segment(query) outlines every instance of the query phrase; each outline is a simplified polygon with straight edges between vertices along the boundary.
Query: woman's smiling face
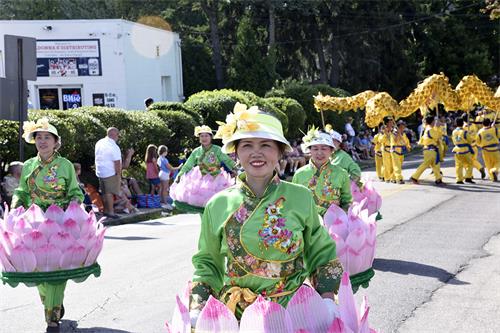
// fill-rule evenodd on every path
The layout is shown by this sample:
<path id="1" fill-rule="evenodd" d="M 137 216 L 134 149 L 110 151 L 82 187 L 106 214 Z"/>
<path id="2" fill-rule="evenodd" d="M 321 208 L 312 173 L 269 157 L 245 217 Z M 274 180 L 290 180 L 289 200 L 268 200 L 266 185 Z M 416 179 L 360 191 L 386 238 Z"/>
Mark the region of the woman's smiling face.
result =
<path id="1" fill-rule="evenodd" d="M 280 157 L 280 150 L 276 141 L 270 139 L 252 138 L 247 139 L 243 139 L 239 141 L 236 148 L 236 152 L 241 165 L 247 174 L 249 176 L 257 178 L 268 177 L 272 176 L 272 175 Z"/>

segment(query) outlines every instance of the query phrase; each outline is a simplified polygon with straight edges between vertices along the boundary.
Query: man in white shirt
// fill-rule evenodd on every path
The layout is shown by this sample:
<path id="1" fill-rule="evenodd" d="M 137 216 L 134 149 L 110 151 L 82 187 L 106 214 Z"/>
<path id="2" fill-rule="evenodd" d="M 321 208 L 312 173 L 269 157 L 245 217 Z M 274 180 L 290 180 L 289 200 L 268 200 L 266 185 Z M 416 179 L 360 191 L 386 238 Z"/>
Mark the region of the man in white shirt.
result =
<path id="1" fill-rule="evenodd" d="M 122 168 L 122 158 L 120 149 L 116 142 L 118 141 L 119 135 L 119 130 L 114 127 L 107 128 L 107 136 L 98 141 L 95 146 L 95 164 L 96 174 L 99 179 L 100 188 L 103 195 L 104 209 L 104 215 L 111 218 L 119 217 L 114 214 L 113 202 L 114 204 L 113 195 L 120 195 L 121 174 Z"/>
<path id="2" fill-rule="evenodd" d="M 348 140 L 352 145 L 353 141 L 353 140 L 356 134 L 352 126 L 353 119 L 352 117 L 348 117 L 346 121 L 347 121 L 345 125 L 345 131 L 348 136 Z"/>

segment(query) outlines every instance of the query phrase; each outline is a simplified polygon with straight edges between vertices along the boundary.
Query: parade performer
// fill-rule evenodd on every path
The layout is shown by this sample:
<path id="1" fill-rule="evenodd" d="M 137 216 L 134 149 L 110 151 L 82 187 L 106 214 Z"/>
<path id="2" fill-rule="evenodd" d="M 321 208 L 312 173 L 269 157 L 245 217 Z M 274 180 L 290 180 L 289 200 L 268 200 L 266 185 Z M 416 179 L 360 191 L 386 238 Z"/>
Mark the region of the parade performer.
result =
<path id="1" fill-rule="evenodd" d="M 227 153 L 235 152 L 244 170 L 238 177 L 236 185 L 215 195 L 208 203 L 203 214 L 197 253 L 193 257 L 194 273 L 190 305 L 190 314 L 193 323 L 211 295 L 220 300 L 238 316 L 261 295 L 284 306 L 307 278 L 320 295 L 331 299 L 338 288 L 343 269 L 336 255 L 335 244 L 321 223 L 312 194 L 306 187 L 279 180 L 274 168 L 282 155 L 292 149 L 283 135 L 281 123 L 274 117 L 255 108 L 236 110 L 226 118 L 226 123 L 221 123 L 216 136 L 223 139 L 223 151 Z"/>
<path id="2" fill-rule="evenodd" d="M 407 124 L 401 120 L 397 122 L 397 130 L 391 135 L 390 148 L 392 163 L 393 168 L 394 180 L 400 184 L 404 184 L 402 173 L 402 166 L 404 159 L 405 154 L 411 150 L 411 146 L 408 137 L 405 135 L 404 130 Z"/>
<path id="3" fill-rule="evenodd" d="M 383 163 L 384 167 L 384 178 L 385 182 L 395 182 L 393 166 L 391 150 L 391 139 L 394 134 L 392 133 L 394 125 L 394 120 L 389 117 L 384 118 L 385 129 L 380 138 L 379 141 L 381 145 Z"/>
<path id="4" fill-rule="evenodd" d="M 485 179 L 486 177 L 486 173 L 484 168 L 480 161 L 478 159 L 478 148 L 476 143 L 476 139 L 478 130 L 478 128 L 475 122 L 474 121 L 468 122 L 468 118 L 467 114 L 462 114 L 462 118 L 464 121 L 464 130 L 466 130 L 472 141 L 471 145 L 472 147 L 473 153 L 472 158 L 473 168 L 477 169 L 480 173 L 481 175 L 481 179 Z"/>
<path id="5" fill-rule="evenodd" d="M 383 135 L 383 133 L 385 129 L 385 125 L 381 125 L 379 128 L 378 133 L 373 137 L 372 142 L 374 146 L 375 157 L 376 173 L 379 180 L 384 181 L 384 176 L 382 150 L 382 145 L 380 141 Z"/>
<path id="6" fill-rule="evenodd" d="M 428 168 L 432 168 L 436 185 L 440 185 L 443 184 L 440 168 L 440 162 L 439 141 L 441 138 L 442 133 L 440 129 L 435 126 L 436 122 L 435 117 L 430 115 L 425 118 L 426 126 L 423 134 L 419 142 L 419 144 L 423 146 L 424 161 L 420 165 L 410 179 L 414 184 L 418 184 L 418 180 L 423 172 Z"/>
<path id="7" fill-rule="evenodd" d="M 91 274 L 99 275 L 100 269 L 95 260 L 102 247 L 103 230 L 97 241 L 95 216 L 87 214 L 80 204 L 84 198 L 76 177 L 73 164 L 58 153 L 61 142 L 57 129 L 45 119 L 41 119 L 36 122 L 25 122 L 23 129 L 25 139 L 28 143 L 35 144 L 38 154 L 24 163 L 19 185 L 12 198 L 12 208 L 21 207 L 12 211 L 10 217 L 6 217 L 3 226 L 0 222 L 0 231 L 3 227 L 3 250 L 5 255 L 3 264 L 4 270 L 1 277 L 3 282 L 15 286 L 20 282 L 29 285 L 36 285 L 45 308 L 45 316 L 48 332 L 59 332 L 59 322 L 64 314 L 63 299 L 67 280 L 78 278 L 77 282 L 82 281 Z M 8 258 L 14 266 L 19 262 L 19 256 L 23 257 L 23 265 L 10 268 Z M 16 225 L 21 222 L 27 230 L 10 225 L 17 219 Z M 9 247 L 8 237 L 14 243 L 13 237 L 17 239 L 13 248 Z M 86 230 L 85 238 L 80 238 L 80 227 Z M 89 254 L 90 247 L 95 246 L 99 242 L 94 254 Z M 47 210 L 45 218 L 41 209 Z M 25 214 L 18 216 L 28 208 Z M 91 246 L 87 241 L 93 241 Z M 52 273 L 56 274 L 56 279 Z"/>
<path id="8" fill-rule="evenodd" d="M 343 169 L 330 163 L 330 157 L 334 149 L 334 145 L 331 135 L 325 132 L 321 132 L 313 127 L 303 138 L 304 148 L 304 152 L 310 152 L 311 158 L 308 165 L 301 167 L 294 175 L 292 182 L 298 184 L 304 185 L 310 189 L 313 195 L 319 213 L 322 217 L 332 204 L 336 205 L 347 211 L 352 200 L 350 179 L 348 173 Z"/>
<path id="9" fill-rule="evenodd" d="M 341 148 L 342 139 L 342 135 L 334 130 L 329 131 L 332 138 L 335 148 L 333 152 L 331 157 L 331 161 L 332 165 L 342 168 L 347 171 L 351 180 L 355 182 L 360 182 L 361 176 L 361 170 L 358 164 L 354 161 L 350 155 Z"/>
<path id="10" fill-rule="evenodd" d="M 499 132 L 497 128 L 491 126 L 491 120 L 486 117 L 483 121 L 483 128 L 478 132 L 477 137 L 477 145 L 481 148 L 482 152 L 483 159 L 491 181 L 498 181 L 498 173 L 500 169 L 500 155 L 499 136 Z"/>
<path id="11" fill-rule="evenodd" d="M 195 149 L 193 151 L 178 173 L 174 182 L 171 187 L 170 195 L 174 201 L 175 208 L 186 211 L 202 212 L 203 208 L 211 197 L 218 192 L 234 184 L 234 181 L 228 173 L 222 169 L 222 162 L 229 169 L 233 170 L 235 167 L 235 162 L 227 155 L 222 152 L 220 146 L 212 144 L 212 131 L 210 127 L 205 125 L 195 127 L 195 131 L 194 135 L 199 138 L 201 145 Z"/>
<path id="12" fill-rule="evenodd" d="M 455 146 L 453 150 L 455 162 L 456 176 L 456 184 L 464 184 L 464 168 L 465 170 L 465 181 L 469 183 L 475 183 L 472 179 L 472 173 L 473 165 L 472 161 L 473 157 L 473 152 L 472 145 L 473 139 L 471 135 L 464 128 L 464 120 L 459 117 L 456 121 L 456 127 L 452 134 L 452 141 Z"/>
<path id="13" fill-rule="evenodd" d="M 449 141 L 447 125 L 446 120 L 444 116 L 441 116 L 439 122 L 439 130 L 440 128 L 442 134 L 441 139 L 439 143 L 440 155 L 440 162 L 443 162 L 449 147 Z"/>

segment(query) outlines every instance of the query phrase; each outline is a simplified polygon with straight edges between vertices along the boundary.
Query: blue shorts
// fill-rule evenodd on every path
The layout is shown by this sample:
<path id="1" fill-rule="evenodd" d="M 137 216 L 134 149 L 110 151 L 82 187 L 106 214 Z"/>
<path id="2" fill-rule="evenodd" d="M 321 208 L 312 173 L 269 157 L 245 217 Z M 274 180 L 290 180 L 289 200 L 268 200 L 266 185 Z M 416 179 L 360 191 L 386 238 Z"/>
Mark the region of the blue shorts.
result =
<path id="1" fill-rule="evenodd" d="M 159 185 L 161 181 L 160 182 L 160 178 L 152 178 L 154 179 L 149 179 L 149 183 L 152 185 Z"/>

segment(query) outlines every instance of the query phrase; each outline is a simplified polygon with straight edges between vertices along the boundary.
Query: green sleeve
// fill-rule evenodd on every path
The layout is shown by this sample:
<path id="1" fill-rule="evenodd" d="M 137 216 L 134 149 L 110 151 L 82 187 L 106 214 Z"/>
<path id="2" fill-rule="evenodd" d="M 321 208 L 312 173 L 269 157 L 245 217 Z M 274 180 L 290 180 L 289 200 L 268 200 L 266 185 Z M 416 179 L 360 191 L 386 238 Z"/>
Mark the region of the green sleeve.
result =
<path id="1" fill-rule="evenodd" d="M 349 157 L 348 172 L 352 179 L 354 177 L 352 176 L 359 178 L 357 179 L 361 178 L 361 170 L 359 166 L 353 159 L 348 156 Z"/>
<path id="2" fill-rule="evenodd" d="M 82 203 L 84 199 L 84 196 L 76 178 L 76 174 L 73 165 L 70 161 L 66 160 L 65 167 L 67 170 L 67 193 L 66 195 L 69 201 L 77 201 L 80 203 Z"/>
<path id="3" fill-rule="evenodd" d="M 19 186 L 14 191 L 11 203 L 11 208 L 16 208 L 21 206 L 28 207 L 31 201 L 29 190 L 27 182 L 30 175 L 32 171 L 32 165 L 31 161 L 26 161 L 23 167 L 19 182 Z"/>
<path id="4" fill-rule="evenodd" d="M 234 169 L 236 164 L 227 154 L 223 153 L 221 149 L 218 147 L 217 146 L 216 155 L 217 153 L 217 158 L 225 164 L 228 168 L 232 170 Z"/>
<path id="5" fill-rule="evenodd" d="M 222 235 L 216 231 L 216 227 L 212 218 L 211 206 L 207 206 L 202 217 L 201 228 L 198 246 L 198 252 L 193 256 L 192 261 L 194 268 L 194 273 L 193 282 L 204 287 L 193 289 L 193 294 L 199 289 L 204 289 L 204 292 L 200 291 L 193 299 L 197 299 L 199 304 L 206 301 L 208 296 L 207 287 L 215 293 L 218 294 L 223 285 L 223 281 L 225 257 L 221 252 Z"/>
<path id="6" fill-rule="evenodd" d="M 196 148 L 191 154 L 187 160 L 183 165 L 176 178 L 179 178 L 184 174 L 188 172 L 196 165 L 199 152 L 199 148 Z"/>
<path id="7" fill-rule="evenodd" d="M 352 201 L 352 196 L 349 176 L 347 174 L 344 182 L 343 182 L 341 190 L 340 200 L 340 204 L 341 208 L 347 211 Z"/>
<path id="8" fill-rule="evenodd" d="M 304 260 L 306 268 L 310 273 L 311 279 L 316 290 L 321 294 L 327 292 L 336 292 L 339 286 L 342 273 L 342 268 L 340 263 L 336 256 L 336 247 L 334 242 L 329 235 L 326 229 L 321 225 L 315 204 L 311 195 L 309 202 L 310 213 L 305 225 L 304 236 Z"/>

